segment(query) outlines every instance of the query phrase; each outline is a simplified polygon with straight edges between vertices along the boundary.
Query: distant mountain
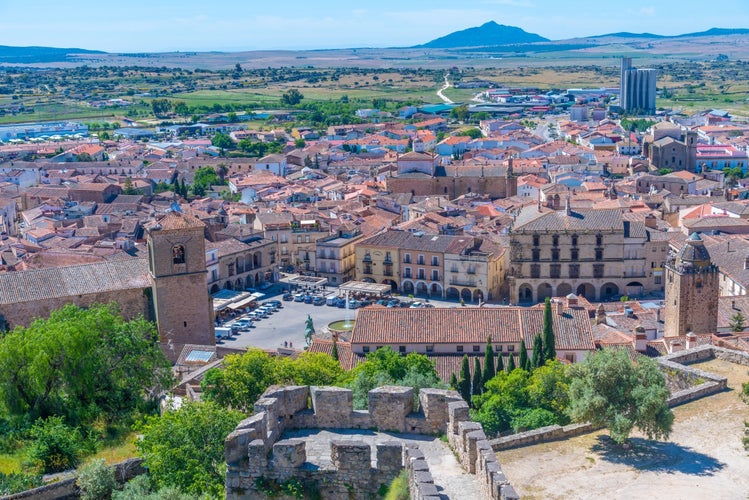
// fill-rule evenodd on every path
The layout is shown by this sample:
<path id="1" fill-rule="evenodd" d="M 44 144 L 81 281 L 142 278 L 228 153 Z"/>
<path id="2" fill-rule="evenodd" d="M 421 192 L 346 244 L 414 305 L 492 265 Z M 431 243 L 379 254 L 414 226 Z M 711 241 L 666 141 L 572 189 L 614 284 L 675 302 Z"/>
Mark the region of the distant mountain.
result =
<path id="1" fill-rule="evenodd" d="M 693 37 L 715 36 L 732 35 L 740 35 L 749 34 L 749 29 L 739 28 L 735 29 L 727 28 L 711 28 L 711 29 L 701 32 L 690 33 L 686 34 L 678 35 L 672 38 Z"/>
<path id="2" fill-rule="evenodd" d="M 485 46 L 540 42 L 546 42 L 550 40 L 533 33 L 529 33 L 520 28 L 512 26 L 501 25 L 491 21 L 480 26 L 454 32 L 431 41 L 425 44 L 417 46 L 417 48 L 451 48 Z"/>
<path id="3" fill-rule="evenodd" d="M 660 35 L 649 33 L 642 33 L 620 32 L 587 37 L 588 39 L 612 37 L 619 38 L 663 39 L 697 37 L 735 35 L 742 35 L 749 34 L 749 29 L 739 28 L 734 29 L 726 28 L 712 28 L 705 31 L 670 36 L 666 35 Z"/>
<path id="4" fill-rule="evenodd" d="M 106 54 L 102 51 L 89 50 L 77 48 L 64 48 L 42 47 L 34 46 L 26 47 L 0 46 L 0 63 L 17 64 L 26 64 L 56 62 L 64 62 L 69 60 L 71 54 Z"/>

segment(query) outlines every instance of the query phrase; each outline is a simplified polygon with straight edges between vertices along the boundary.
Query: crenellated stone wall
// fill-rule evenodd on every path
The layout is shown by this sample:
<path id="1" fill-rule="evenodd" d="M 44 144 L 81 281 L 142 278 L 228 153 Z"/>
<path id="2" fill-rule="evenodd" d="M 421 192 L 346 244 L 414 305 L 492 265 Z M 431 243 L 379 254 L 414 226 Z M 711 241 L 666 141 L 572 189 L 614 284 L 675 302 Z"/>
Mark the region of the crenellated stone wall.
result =
<path id="1" fill-rule="evenodd" d="M 351 390 L 335 387 L 286 386 L 269 388 L 255 404 L 255 414 L 239 423 L 225 441 L 226 477 L 226 499 L 265 499 L 269 491 L 294 481 L 312 489 L 324 499 L 344 500 L 375 497 L 382 486 L 390 483 L 404 467 L 408 470 L 412 499 L 440 499 L 423 453 L 413 445 L 406 446 L 400 441 L 390 441 L 376 444 L 373 458 L 371 445 L 359 440 L 330 440 L 330 464 L 311 464 L 308 460 L 308 443 L 300 439 L 280 439 L 284 431 L 296 429 L 360 429 L 364 431 L 399 432 L 435 435 L 445 433 L 466 471 L 476 475 L 486 499 L 512 499 L 517 497 L 501 470 L 480 425 L 469 420 L 468 407 L 457 392 L 437 389 L 422 389 L 419 393 L 419 408 L 414 409 L 414 396 L 412 387 L 386 386 L 369 391 L 369 411 L 353 411 L 353 399 Z"/>

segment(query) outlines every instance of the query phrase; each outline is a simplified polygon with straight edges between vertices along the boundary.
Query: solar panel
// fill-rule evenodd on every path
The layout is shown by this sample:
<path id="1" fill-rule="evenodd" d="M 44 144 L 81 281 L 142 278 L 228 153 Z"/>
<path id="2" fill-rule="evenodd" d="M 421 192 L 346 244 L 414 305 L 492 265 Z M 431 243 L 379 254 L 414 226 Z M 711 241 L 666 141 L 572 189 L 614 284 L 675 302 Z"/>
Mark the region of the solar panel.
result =
<path id="1" fill-rule="evenodd" d="M 209 362 L 214 353 L 211 351 L 192 350 L 185 359 L 186 362 Z"/>

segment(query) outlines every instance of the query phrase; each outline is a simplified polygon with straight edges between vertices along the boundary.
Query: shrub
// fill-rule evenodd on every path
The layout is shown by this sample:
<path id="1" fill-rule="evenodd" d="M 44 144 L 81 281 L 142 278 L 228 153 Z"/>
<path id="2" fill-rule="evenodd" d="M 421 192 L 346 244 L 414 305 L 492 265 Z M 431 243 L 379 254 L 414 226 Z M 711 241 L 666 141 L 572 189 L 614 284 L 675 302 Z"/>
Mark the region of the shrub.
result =
<path id="1" fill-rule="evenodd" d="M 28 473 L 18 473 L 4 474 L 0 471 L 0 496 L 3 497 L 38 487 L 42 486 L 43 482 L 40 475 Z"/>
<path id="2" fill-rule="evenodd" d="M 101 459 L 96 459 L 79 468 L 78 475 L 77 484 L 80 490 L 80 495 L 83 500 L 96 500 L 109 499 L 117 485 L 113 469 L 106 464 L 105 460 Z"/>
<path id="3" fill-rule="evenodd" d="M 65 424 L 62 417 L 50 417 L 43 420 L 37 420 L 30 430 L 30 436 L 34 439 L 29 449 L 29 458 L 32 463 L 46 473 L 62 471 L 75 468 L 84 452 L 84 441 L 79 431 Z"/>
<path id="4" fill-rule="evenodd" d="M 396 476 L 390 484 L 385 495 L 385 500 L 407 500 L 410 498 L 409 494 L 408 473 L 404 468 L 398 476 Z"/>

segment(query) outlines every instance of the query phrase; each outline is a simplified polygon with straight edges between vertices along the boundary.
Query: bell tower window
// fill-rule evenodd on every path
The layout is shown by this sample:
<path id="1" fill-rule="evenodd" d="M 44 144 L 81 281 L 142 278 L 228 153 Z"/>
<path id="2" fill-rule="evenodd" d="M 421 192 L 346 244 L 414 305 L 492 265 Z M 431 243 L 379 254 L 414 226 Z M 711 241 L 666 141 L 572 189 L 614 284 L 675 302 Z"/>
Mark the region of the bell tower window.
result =
<path id="1" fill-rule="evenodd" d="M 185 264 L 185 250 L 183 245 L 176 245 L 172 248 L 173 258 L 173 264 Z"/>

